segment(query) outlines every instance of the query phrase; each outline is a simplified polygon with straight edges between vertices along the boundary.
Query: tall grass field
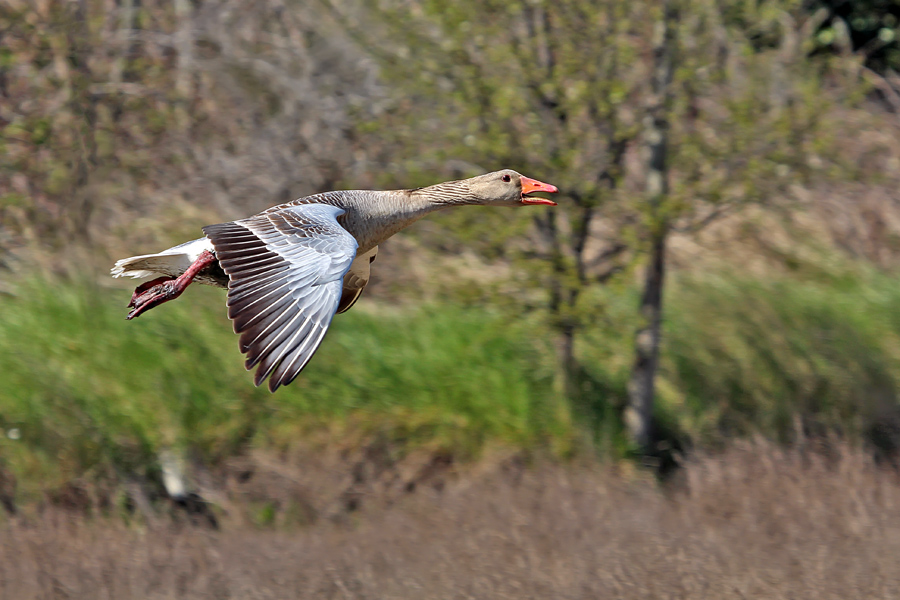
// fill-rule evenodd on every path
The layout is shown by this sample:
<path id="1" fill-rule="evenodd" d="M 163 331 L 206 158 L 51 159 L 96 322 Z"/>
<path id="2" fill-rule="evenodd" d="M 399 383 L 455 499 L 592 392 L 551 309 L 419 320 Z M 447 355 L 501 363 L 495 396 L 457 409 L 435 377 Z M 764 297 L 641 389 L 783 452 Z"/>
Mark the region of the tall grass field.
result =
<path id="1" fill-rule="evenodd" d="M 81 283 L 33 280 L 17 286 L 14 295 L 0 299 L 0 416 L 0 455 L 21 479 L 51 484 L 98 469 L 132 470 L 148 468 L 161 447 L 188 448 L 210 460 L 239 451 L 246 444 L 289 444 L 293 439 L 331 429 L 395 436 L 405 443 L 435 444 L 473 453 L 488 439 L 515 445 L 528 445 L 566 437 L 569 426 L 565 406 L 553 391 L 554 362 L 548 344 L 536 343 L 527 324 L 512 316 L 434 306 L 408 311 L 358 308 L 337 318 L 322 347 L 298 380 L 274 395 L 252 385 L 252 374 L 245 371 L 235 335 L 225 315 L 223 291 L 196 286 L 176 301 L 128 323 L 124 318 L 128 291 L 103 289 Z"/>
<path id="2" fill-rule="evenodd" d="M 580 339 L 578 351 L 586 376 L 585 399 L 566 399 L 561 395 L 552 333 L 538 314 L 444 305 L 399 308 L 366 301 L 335 320 L 325 342 L 299 379 L 275 394 L 253 386 L 225 312 L 223 291 L 195 286 L 183 297 L 128 323 L 124 318 L 129 291 L 76 282 L 35 278 L 20 282 L 0 303 L 0 461 L 17 476 L 22 490 L 46 488 L 74 478 L 154 470 L 161 448 L 180 448 L 212 461 L 241 452 L 249 445 L 284 447 L 300 439 L 385 435 L 404 445 L 429 445 L 472 456 L 490 442 L 564 454 L 587 438 L 618 435 L 609 421 L 623 401 L 630 364 L 632 325 L 628 320 L 602 319 Z M 790 282 L 729 277 L 672 278 L 668 291 L 657 413 L 660 426 L 683 441 L 703 445 L 756 432 L 783 441 L 799 430 L 877 437 L 890 446 L 900 367 L 900 283 L 885 275 L 852 273 Z M 609 314 L 630 313 L 637 296 L 627 289 L 610 300 Z"/>

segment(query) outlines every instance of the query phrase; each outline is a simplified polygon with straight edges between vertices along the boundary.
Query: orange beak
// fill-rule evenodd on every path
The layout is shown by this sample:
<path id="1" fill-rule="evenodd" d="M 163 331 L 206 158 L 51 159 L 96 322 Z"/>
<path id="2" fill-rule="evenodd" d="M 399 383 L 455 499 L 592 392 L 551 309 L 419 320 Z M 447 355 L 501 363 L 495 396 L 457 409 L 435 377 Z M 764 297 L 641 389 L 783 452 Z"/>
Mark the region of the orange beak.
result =
<path id="1" fill-rule="evenodd" d="M 554 206 L 558 204 L 551 200 L 543 198 L 534 198 L 526 197 L 526 195 L 535 192 L 558 193 L 558 187 L 538 181 L 537 180 L 522 176 L 520 180 L 522 188 L 522 204 L 545 205 L 549 205 Z"/>

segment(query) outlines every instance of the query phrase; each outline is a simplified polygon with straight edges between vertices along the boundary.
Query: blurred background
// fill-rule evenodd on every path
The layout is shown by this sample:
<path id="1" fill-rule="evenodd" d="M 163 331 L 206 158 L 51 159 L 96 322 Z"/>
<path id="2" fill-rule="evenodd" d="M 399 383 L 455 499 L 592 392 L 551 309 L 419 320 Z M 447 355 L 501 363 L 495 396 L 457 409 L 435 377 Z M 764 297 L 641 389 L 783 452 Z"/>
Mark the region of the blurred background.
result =
<path id="1" fill-rule="evenodd" d="M 900 196 L 900 4 L 890 1 L 698 0 L 0 0 L 0 506 L 0 597 L 274 597 L 686 597 L 894 597 L 900 590 L 900 401 Z M 199 236 L 201 228 L 322 190 L 415 188 L 507 167 L 559 187 L 558 207 L 511 210 L 474 207 L 429 217 L 383 245 L 362 301 L 335 321 L 322 347 L 298 381 L 274 394 L 253 387 L 225 313 L 222 291 L 195 286 L 181 299 L 132 322 L 123 321 L 133 283 L 111 280 L 107 271 L 117 258 L 153 252 Z"/>

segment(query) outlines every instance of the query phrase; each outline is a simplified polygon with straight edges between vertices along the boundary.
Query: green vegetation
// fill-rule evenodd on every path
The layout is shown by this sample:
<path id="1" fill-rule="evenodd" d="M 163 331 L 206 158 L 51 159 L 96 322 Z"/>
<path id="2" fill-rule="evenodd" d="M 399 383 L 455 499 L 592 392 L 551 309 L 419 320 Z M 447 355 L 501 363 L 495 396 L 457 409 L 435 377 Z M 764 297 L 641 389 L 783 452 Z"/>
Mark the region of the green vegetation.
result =
<path id="1" fill-rule="evenodd" d="M 162 450 L 212 465 L 251 446 L 281 450 L 299 442 L 363 448 L 373 439 L 399 451 L 420 447 L 473 457 L 493 443 L 567 456 L 592 444 L 614 457 L 646 445 L 622 432 L 627 403 L 647 397 L 648 455 L 668 443 L 709 445 L 757 431 L 777 440 L 836 432 L 900 447 L 900 320 L 895 315 L 900 286 L 891 276 L 900 264 L 900 215 L 895 199 L 900 180 L 899 81 L 887 67 L 897 61 L 896 11 L 876 4 L 777 0 L 755 3 L 547 0 L 493 3 L 424 0 L 346 3 L 240 0 L 216 18 L 195 2 L 162 0 L 87 1 L 74 3 L 8 3 L 0 8 L 4 48 L 0 53 L 0 268 L 0 289 L 13 294 L 0 297 L 0 502 L 7 469 L 17 475 L 21 495 L 80 479 L 157 481 Z M 289 199 L 325 190 L 421 186 L 507 166 L 560 187 L 559 207 L 516 211 L 461 209 L 430 218 L 385 245 L 375 271 L 384 281 L 357 309 L 340 317 L 303 377 L 276 395 L 252 387 L 224 312 L 222 292 L 198 287 L 184 299 L 129 324 L 123 320 L 128 290 L 101 288 L 87 275 L 110 260 L 187 240 L 200 225 L 246 216 Z M 82 273 L 82 282 L 52 280 L 55 273 Z M 425 296 L 431 303 L 390 307 Z"/>
<path id="2" fill-rule="evenodd" d="M 793 187 L 852 177 L 834 117 L 838 112 L 857 108 L 868 87 L 851 72 L 859 67 L 859 58 L 834 63 L 813 53 L 816 21 L 804 16 L 801 2 L 715 3 L 691 0 L 586 2 L 579 0 L 489 3 L 464 0 L 426 0 L 412 11 L 408 2 L 367 2 L 371 17 L 355 21 L 349 9 L 342 9 L 349 28 L 378 52 L 383 75 L 398 91 L 396 104 L 371 127 L 374 140 L 392 139 L 397 149 L 393 165 L 408 172 L 407 180 L 454 162 L 460 174 L 475 174 L 486 164 L 515 165 L 521 172 L 553 181 L 567 198 L 553 211 L 518 211 L 514 214 L 448 212 L 443 221 L 456 237 L 462 232 L 481 255 L 501 254 L 529 278 L 559 342 L 559 361 L 566 394 L 573 401 L 580 393 L 579 374 L 588 367 L 575 350 L 606 305 L 593 301 L 612 280 L 643 269 L 645 281 L 632 340 L 620 340 L 634 351 L 627 400 L 621 412 L 634 448 L 652 454 L 655 438 L 652 418 L 666 270 L 670 237 L 677 232 L 696 234 L 729 213 L 754 205 L 788 207 Z M 429 142 L 425 147 L 417 141 L 425 131 Z M 517 244 L 526 235 L 536 243 Z"/>
<path id="3" fill-rule="evenodd" d="M 584 375 L 587 402 L 575 405 L 575 424 L 554 384 L 555 354 L 539 318 L 442 305 L 388 309 L 369 302 L 336 319 L 329 337 L 301 379 L 274 395 L 252 386 L 222 307 L 222 293 L 208 288 L 192 289 L 187 297 L 128 324 L 122 318 L 126 290 L 99 289 L 91 285 L 31 280 L 0 301 L 0 428 L 20 434 L 0 437 L 0 453 L 27 491 L 56 486 L 75 477 L 117 477 L 132 473 L 153 476 L 160 448 L 182 447 L 210 463 L 241 451 L 248 444 L 281 448 L 328 439 L 344 444 L 387 435 L 401 452 L 421 445 L 473 457 L 488 443 L 567 454 L 586 426 L 593 426 L 600 447 L 620 447 L 615 408 L 624 401 L 630 354 L 630 322 L 614 320 L 633 306 L 636 289 L 610 296 L 612 321 L 594 326 L 580 350 L 587 368 Z M 679 441 L 713 444 L 729 436 L 757 432 L 785 441 L 796 435 L 796 416 L 809 431 L 839 430 L 852 436 L 866 434 L 879 410 L 892 401 L 900 375 L 900 281 L 876 273 L 848 271 L 840 275 L 762 280 L 719 276 L 676 278 L 670 291 L 657 417 Z"/>
<path id="4" fill-rule="evenodd" d="M 807 435 L 818 435 L 827 431 L 866 435 L 877 419 L 887 416 L 895 402 L 897 385 L 900 380 L 900 321 L 896 308 L 900 302 L 900 284 L 892 277 L 867 272 L 802 281 L 787 277 L 760 280 L 702 277 L 679 281 L 667 326 L 667 346 L 664 354 L 666 378 L 661 387 L 668 413 L 679 420 L 678 427 L 708 440 L 760 431 L 782 441 L 789 441 L 797 434 L 796 427 L 801 424 Z"/>
<path id="5" fill-rule="evenodd" d="M 566 414 L 552 390 L 553 352 L 532 341 L 529 325 L 507 316 L 442 307 L 374 314 L 359 309 L 337 318 L 327 340 L 300 380 L 277 395 L 253 387 L 250 375 L 243 370 L 236 339 L 224 314 L 222 292 L 197 286 L 183 300 L 131 323 L 123 320 L 126 289 L 113 291 L 84 285 L 34 280 L 17 287 L 16 296 L 0 299 L 0 428 L 20 431 L 20 439 L 0 439 L 0 453 L 21 479 L 52 485 L 86 474 L 146 473 L 155 466 L 160 447 L 187 448 L 209 461 L 235 453 L 247 442 L 282 445 L 301 436 L 308 438 L 318 429 L 339 428 L 343 437 L 378 434 L 464 453 L 476 452 L 487 439 L 526 446 L 548 442 L 563 451 L 569 431 Z"/>
<path id="6" fill-rule="evenodd" d="M 857 265 L 845 265 L 830 272 L 775 274 L 762 278 L 719 273 L 684 274 L 674 277 L 667 298 L 656 413 L 663 437 L 692 445 L 717 446 L 729 439 L 758 433 L 781 442 L 794 442 L 799 434 L 814 437 L 835 433 L 893 450 L 897 444 L 896 431 L 881 439 L 883 429 L 894 431 L 898 414 L 896 408 L 897 387 L 900 382 L 900 321 L 896 309 L 900 300 L 900 284 L 894 277 Z M 591 328 L 578 350 L 584 365 L 582 406 L 601 436 L 616 431 L 617 424 L 601 422 L 618 418 L 614 409 L 626 401 L 630 364 L 629 343 L 637 290 L 611 292 L 605 303 L 611 307 L 607 320 Z"/>

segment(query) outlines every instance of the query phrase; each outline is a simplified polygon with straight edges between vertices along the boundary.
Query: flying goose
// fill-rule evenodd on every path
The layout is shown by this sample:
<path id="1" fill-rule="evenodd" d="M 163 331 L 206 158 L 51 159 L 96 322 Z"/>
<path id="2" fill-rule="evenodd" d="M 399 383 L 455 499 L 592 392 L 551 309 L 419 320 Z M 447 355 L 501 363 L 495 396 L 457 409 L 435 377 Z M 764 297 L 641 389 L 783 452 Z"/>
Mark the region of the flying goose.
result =
<path id="1" fill-rule="evenodd" d="M 194 281 L 227 289 L 228 315 L 240 337 L 240 349 L 246 356 L 246 369 L 257 367 L 254 382 L 257 387 L 269 376 L 268 388 L 272 391 L 293 381 L 319 347 L 334 315 L 348 310 L 358 299 L 370 278 L 370 264 L 375 258 L 379 244 L 429 213 L 443 208 L 465 205 L 515 206 L 557 204 L 549 199 L 527 196 L 534 192 L 558 192 L 555 186 L 531 179 L 509 168 L 463 180 L 446 182 L 418 189 L 385 191 L 356 190 L 327 192 L 304 197 L 266 210 L 249 218 L 203 227 L 206 236 L 154 254 L 131 257 L 117 261 L 111 272 L 113 277 L 157 277 L 137 287 L 129 304 L 129 320 L 160 304 L 176 298 Z"/>

